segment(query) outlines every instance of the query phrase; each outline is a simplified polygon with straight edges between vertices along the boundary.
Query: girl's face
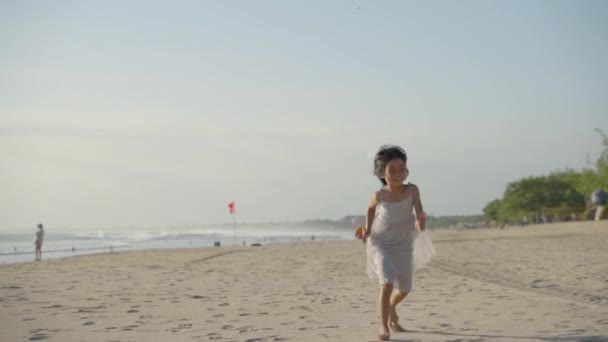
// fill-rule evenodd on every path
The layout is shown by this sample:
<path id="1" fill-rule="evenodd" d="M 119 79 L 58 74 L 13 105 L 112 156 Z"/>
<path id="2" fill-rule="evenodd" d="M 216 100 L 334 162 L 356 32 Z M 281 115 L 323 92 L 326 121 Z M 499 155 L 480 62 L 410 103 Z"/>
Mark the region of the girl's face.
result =
<path id="1" fill-rule="evenodd" d="M 406 164 L 403 160 L 399 159 L 393 159 L 387 163 L 385 167 L 384 178 L 388 185 L 401 185 L 405 180 L 407 176 Z"/>

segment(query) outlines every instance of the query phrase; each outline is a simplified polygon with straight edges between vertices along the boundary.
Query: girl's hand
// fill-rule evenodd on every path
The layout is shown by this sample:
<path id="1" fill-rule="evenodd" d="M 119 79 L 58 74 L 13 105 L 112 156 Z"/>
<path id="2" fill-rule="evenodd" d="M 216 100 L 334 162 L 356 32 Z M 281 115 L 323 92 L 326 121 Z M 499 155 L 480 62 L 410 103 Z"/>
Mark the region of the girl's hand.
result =
<path id="1" fill-rule="evenodd" d="M 416 224 L 418 228 L 419 231 L 421 232 L 425 230 L 425 224 L 424 220 L 422 220 L 418 219 L 417 221 L 416 219 Z"/>
<path id="2" fill-rule="evenodd" d="M 362 240 L 363 243 L 367 243 L 366 242 L 370 235 L 370 233 L 366 231 L 367 232 L 363 235 Z"/>
<path id="3" fill-rule="evenodd" d="M 362 241 L 364 244 L 366 240 L 368 236 L 369 238 L 369 233 L 365 227 L 358 227 L 355 233 L 355 237 L 358 239 L 362 240 Z"/>
<path id="4" fill-rule="evenodd" d="M 358 227 L 355 232 L 355 237 L 358 239 L 362 239 L 364 234 L 365 234 L 366 229 L 365 228 L 361 226 L 362 227 Z"/>
<path id="5" fill-rule="evenodd" d="M 421 231 L 421 232 L 425 230 L 425 226 L 426 214 L 425 212 L 421 212 L 418 216 L 416 220 L 416 223 L 419 231 Z"/>

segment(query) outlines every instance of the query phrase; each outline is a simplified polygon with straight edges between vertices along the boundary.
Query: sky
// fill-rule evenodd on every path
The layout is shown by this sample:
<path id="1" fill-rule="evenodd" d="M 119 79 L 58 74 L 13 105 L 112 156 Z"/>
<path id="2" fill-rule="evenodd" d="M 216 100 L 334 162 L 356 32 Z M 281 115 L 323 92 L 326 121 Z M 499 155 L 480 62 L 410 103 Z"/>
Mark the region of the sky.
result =
<path id="1" fill-rule="evenodd" d="M 381 186 L 372 173 L 374 154 L 383 143 L 401 145 L 408 154 L 409 181 L 419 186 L 425 211 L 433 215 L 479 214 L 489 201 L 501 197 L 508 182 L 570 168 L 579 170 L 599 156 L 602 140 L 593 128 L 608 130 L 608 1 L 107 1 L 4 1 L 0 2 L 0 230 L 31 230 L 39 221 L 50 227 L 84 229 L 96 227 L 158 227 L 231 222 L 227 204 L 235 200 L 237 222 L 296 221 L 364 214 L 372 193 Z"/>

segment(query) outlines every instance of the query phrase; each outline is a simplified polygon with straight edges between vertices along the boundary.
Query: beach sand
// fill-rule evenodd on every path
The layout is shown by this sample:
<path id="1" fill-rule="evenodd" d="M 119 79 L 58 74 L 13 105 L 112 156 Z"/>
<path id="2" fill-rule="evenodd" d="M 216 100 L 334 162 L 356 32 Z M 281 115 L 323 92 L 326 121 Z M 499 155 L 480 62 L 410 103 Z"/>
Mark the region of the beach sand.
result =
<path id="1" fill-rule="evenodd" d="M 375 341 L 379 327 L 377 309 L 378 284 L 365 275 L 365 247 L 360 241 L 314 241 L 253 247 L 144 251 L 82 256 L 0 267 L 0 341 L 244 341 Z M 391 334 L 394 341 L 608 341 L 608 221 L 568 223 L 499 229 L 445 230 L 432 232 L 438 255 L 429 266 L 417 273 L 413 291 L 399 308 L 400 319 L 408 332 Z"/>

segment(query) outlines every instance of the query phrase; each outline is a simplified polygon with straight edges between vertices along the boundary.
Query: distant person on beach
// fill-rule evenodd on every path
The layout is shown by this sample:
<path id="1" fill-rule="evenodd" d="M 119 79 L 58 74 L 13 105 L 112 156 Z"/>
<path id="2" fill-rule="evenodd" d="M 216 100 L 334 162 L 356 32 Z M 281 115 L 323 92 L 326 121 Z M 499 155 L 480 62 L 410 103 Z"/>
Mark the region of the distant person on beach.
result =
<path id="1" fill-rule="evenodd" d="M 503 229 L 508 226 L 509 221 L 506 219 L 504 219 L 501 224 L 500 227 L 500 229 Z"/>
<path id="2" fill-rule="evenodd" d="M 604 209 L 606 204 L 608 200 L 608 194 L 602 189 L 597 189 L 592 193 L 591 200 L 592 204 L 596 205 L 595 221 L 596 220 L 597 221 L 601 220 Z"/>
<path id="3" fill-rule="evenodd" d="M 35 247 L 36 261 L 40 261 L 42 257 L 42 252 L 41 250 L 44 238 L 44 229 L 42 224 L 38 224 L 38 231 L 36 232 L 35 239 Z"/>
<path id="4" fill-rule="evenodd" d="M 397 146 L 385 145 L 380 147 L 374 159 L 374 173 L 384 186 L 373 194 L 367 210 L 366 229 L 360 238 L 367 243 L 367 257 L 366 272 L 372 278 L 378 279 L 380 286 L 379 306 L 381 327 L 378 338 L 387 341 L 390 337 L 390 330 L 401 332 L 406 331 L 399 323 L 396 307 L 408 294 L 412 288 L 414 272 L 413 257 L 413 245 L 417 235 L 416 224 L 422 232 L 425 228 L 425 216 L 422 206 L 418 187 L 410 183 L 404 183 L 409 173 L 407 166 L 407 157 L 405 151 Z"/>
<path id="5" fill-rule="evenodd" d="M 604 210 L 604 206 L 599 206 L 596 208 L 595 221 L 598 221 L 602 219 L 602 215 Z"/>

